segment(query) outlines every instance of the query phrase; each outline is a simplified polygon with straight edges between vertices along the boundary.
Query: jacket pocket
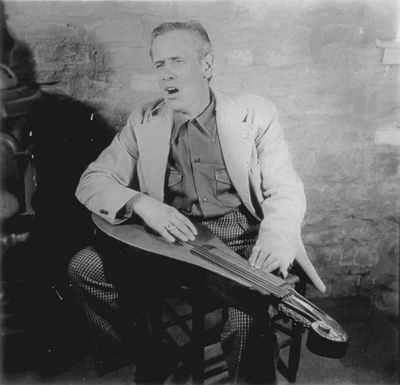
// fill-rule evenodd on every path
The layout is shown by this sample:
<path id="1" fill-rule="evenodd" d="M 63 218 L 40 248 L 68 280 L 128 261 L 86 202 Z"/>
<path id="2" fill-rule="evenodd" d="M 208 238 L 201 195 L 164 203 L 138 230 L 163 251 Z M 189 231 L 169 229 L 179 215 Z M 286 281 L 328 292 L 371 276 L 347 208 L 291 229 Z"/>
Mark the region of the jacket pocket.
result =
<path id="1" fill-rule="evenodd" d="M 251 174 L 256 176 L 260 176 L 261 167 L 260 166 L 260 161 L 257 159 L 255 163 L 251 166 L 250 165 L 250 170 Z"/>
<path id="2" fill-rule="evenodd" d="M 250 181 L 250 187 L 253 191 L 253 193 L 259 203 L 263 203 L 262 186 L 261 167 L 260 162 L 257 158 L 257 161 L 250 169 L 249 177 Z"/>

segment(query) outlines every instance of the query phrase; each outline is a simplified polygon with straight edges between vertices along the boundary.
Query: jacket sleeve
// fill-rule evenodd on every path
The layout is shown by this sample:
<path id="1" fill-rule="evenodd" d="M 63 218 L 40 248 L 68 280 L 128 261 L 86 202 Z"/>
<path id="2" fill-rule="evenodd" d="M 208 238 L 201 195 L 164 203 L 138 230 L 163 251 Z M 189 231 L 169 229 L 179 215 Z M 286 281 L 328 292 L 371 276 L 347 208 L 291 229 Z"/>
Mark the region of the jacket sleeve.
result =
<path id="1" fill-rule="evenodd" d="M 255 247 L 264 248 L 271 252 L 283 253 L 293 260 L 300 249 L 304 250 L 301 238 L 301 225 L 306 209 L 306 202 L 303 184 L 294 169 L 287 145 L 284 139 L 283 131 L 279 123 L 275 106 L 267 100 L 263 111 L 255 122 L 258 129 L 255 144 L 260 168 L 261 184 L 261 205 L 263 214 L 258 241 Z"/>
<path id="2" fill-rule="evenodd" d="M 116 224 L 123 221 L 123 218 L 118 218 L 118 213 L 132 197 L 139 193 L 139 185 L 137 171 L 138 153 L 137 144 L 133 128 L 135 124 L 141 124 L 143 121 L 143 110 L 139 109 L 132 113 L 122 131 L 116 135 L 111 144 L 100 155 L 97 160 L 90 164 L 81 177 L 76 193 L 77 199 L 91 211 L 99 215 L 112 224 Z"/>

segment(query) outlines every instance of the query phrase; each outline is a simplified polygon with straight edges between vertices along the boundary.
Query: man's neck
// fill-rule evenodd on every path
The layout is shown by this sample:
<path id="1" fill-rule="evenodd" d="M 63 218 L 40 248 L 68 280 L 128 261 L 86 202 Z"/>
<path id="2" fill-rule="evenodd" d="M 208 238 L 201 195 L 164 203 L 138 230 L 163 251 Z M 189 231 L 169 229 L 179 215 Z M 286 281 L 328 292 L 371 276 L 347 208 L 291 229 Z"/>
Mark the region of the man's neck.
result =
<path id="1" fill-rule="evenodd" d="M 204 98 L 201 98 L 201 99 L 194 110 L 189 113 L 182 113 L 183 116 L 190 120 L 194 119 L 200 115 L 207 108 L 211 101 L 211 97 L 210 95 L 211 91 L 209 87 L 204 95 Z"/>

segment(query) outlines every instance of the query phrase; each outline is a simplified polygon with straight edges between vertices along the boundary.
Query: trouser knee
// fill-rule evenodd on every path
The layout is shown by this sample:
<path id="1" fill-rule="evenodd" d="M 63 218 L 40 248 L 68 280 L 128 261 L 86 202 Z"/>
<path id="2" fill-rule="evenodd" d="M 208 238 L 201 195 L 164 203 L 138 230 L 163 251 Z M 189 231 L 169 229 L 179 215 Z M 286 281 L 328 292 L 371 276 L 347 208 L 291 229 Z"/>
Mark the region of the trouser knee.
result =
<path id="1" fill-rule="evenodd" d="M 79 251 L 71 260 L 68 266 L 68 275 L 70 282 L 73 286 L 79 286 L 85 281 L 90 281 L 94 282 L 99 281 L 105 281 L 104 266 L 104 257 L 99 253 L 91 246 L 89 246 Z"/>

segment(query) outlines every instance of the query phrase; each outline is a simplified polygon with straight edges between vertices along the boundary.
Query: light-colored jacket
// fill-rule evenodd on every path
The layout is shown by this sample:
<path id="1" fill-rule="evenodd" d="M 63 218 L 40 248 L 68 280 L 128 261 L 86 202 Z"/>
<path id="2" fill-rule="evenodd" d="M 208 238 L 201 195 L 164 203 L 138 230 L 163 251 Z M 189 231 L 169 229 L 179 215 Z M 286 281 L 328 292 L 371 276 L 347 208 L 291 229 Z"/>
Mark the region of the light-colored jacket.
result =
<path id="1" fill-rule="evenodd" d="M 214 90 L 216 101 L 216 115 L 218 131 L 223 155 L 228 173 L 243 203 L 253 215 L 261 221 L 260 233 L 256 246 L 265 247 L 271 252 L 288 253 L 289 257 L 296 259 L 308 274 L 316 287 L 324 292 L 325 288 L 308 259 L 301 238 L 301 225 L 306 207 L 306 203 L 303 185 L 293 167 L 274 104 L 265 98 L 247 94 L 239 94 L 230 96 Z M 146 109 L 133 112 L 121 132 L 117 134 L 110 146 L 104 150 L 97 160 L 91 164 L 82 176 L 77 191 L 77 197 L 88 209 L 104 218 L 112 224 L 116 224 L 122 221 L 116 217 L 121 208 L 135 195 L 141 192 L 163 202 L 165 176 L 170 144 L 170 138 L 173 122 L 172 112 L 162 100 L 148 105 Z"/>

